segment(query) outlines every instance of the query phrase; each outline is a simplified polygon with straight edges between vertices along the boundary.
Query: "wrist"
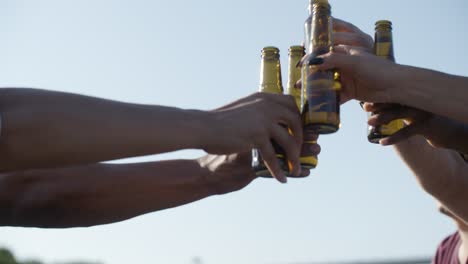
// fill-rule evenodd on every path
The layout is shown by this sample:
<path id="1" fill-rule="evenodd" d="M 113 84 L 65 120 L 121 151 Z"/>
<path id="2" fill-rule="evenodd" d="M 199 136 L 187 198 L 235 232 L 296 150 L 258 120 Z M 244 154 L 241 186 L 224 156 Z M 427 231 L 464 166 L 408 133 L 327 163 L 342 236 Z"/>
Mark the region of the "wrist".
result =
<path id="1" fill-rule="evenodd" d="M 212 134 L 213 128 L 213 118 L 212 113 L 208 111 L 192 110 L 184 110 L 184 117 L 183 119 L 187 126 L 182 126 L 185 134 L 184 136 L 188 138 L 190 142 L 188 142 L 189 148 L 198 149 L 204 149 L 207 143 L 210 139 Z"/>
<path id="2" fill-rule="evenodd" d="M 406 90 L 405 86 L 407 86 L 407 83 L 410 79 L 406 75 L 407 70 L 404 65 L 397 64 L 393 63 L 391 67 L 389 67 L 388 71 L 390 78 L 386 81 L 390 84 L 384 87 L 388 88 L 384 91 L 385 95 L 384 101 L 388 103 L 404 104 L 404 100 L 407 95 L 405 94 Z"/>
<path id="3" fill-rule="evenodd" d="M 212 155 L 208 155 L 194 160 L 197 164 L 199 173 L 196 175 L 198 175 L 197 180 L 197 185 L 199 189 L 203 190 L 204 193 L 208 196 L 210 196 L 218 194 L 216 190 L 218 189 L 216 187 L 210 179 L 214 179 L 215 175 L 214 171 L 210 168 L 210 164 L 212 164 L 212 161 L 217 157 Z"/>

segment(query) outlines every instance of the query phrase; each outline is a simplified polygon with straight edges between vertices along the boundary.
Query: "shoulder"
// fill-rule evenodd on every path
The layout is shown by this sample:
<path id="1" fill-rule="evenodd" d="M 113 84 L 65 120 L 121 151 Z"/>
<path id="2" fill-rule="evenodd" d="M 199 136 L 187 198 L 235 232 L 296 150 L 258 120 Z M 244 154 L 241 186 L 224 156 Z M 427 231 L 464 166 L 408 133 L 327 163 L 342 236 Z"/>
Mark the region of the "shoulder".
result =
<path id="1" fill-rule="evenodd" d="M 458 232 L 457 232 L 453 234 L 444 239 L 439 245 L 435 256 L 433 262 L 433 264 L 451 264 L 455 253 L 456 256 L 458 254 L 457 249 L 460 242 L 460 237 Z"/>

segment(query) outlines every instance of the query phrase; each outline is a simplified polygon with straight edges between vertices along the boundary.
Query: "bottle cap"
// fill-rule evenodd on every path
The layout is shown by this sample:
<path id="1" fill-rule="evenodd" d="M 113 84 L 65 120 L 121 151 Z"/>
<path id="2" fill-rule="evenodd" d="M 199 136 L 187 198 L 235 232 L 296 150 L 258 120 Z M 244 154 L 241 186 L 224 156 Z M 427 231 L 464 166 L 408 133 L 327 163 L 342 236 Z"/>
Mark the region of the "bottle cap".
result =
<path id="1" fill-rule="evenodd" d="M 289 54 L 296 53 L 304 54 L 305 52 L 305 48 L 304 46 L 296 45 L 295 46 L 291 46 L 289 49 Z"/>
<path id="2" fill-rule="evenodd" d="M 380 20 L 375 23 L 375 27 L 376 31 L 378 29 L 384 29 L 386 28 L 391 30 L 392 28 L 392 22 L 388 20 Z"/>

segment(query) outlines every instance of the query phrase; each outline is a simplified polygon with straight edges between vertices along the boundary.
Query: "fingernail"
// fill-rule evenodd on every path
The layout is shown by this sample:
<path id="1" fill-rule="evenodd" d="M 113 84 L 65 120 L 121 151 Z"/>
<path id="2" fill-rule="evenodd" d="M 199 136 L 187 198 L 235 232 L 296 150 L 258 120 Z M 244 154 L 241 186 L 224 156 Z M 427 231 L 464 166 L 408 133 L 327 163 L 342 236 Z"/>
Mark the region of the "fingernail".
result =
<path id="1" fill-rule="evenodd" d="M 306 169 L 303 169 L 301 173 L 302 178 L 303 177 L 307 177 L 310 176 L 310 170 Z"/>
<path id="2" fill-rule="evenodd" d="M 372 116 L 368 119 L 368 124 L 371 126 L 375 126 L 377 121 L 377 118 Z"/>
<path id="3" fill-rule="evenodd" d="M 302 66 L 302 60 L 301 60 L 296 64 L 296 68 L 298 68 Z"/>
<path id="4" fill-rule="evenodd" d="M 301 88 L 302 86 L 301 80 L 297 81 L 295 84 L 295 88 Z"/>
<path id="5" fill-rule="evenodd" d="M 320 65 L 324 63 L 324 59 L 319 57 L 316 57 L 308 61 L 308 65 Z"/>
<path id="6" fill-rule="evenodd" d="M 389 145 L 389 141 L 388 138 L 384 138 L 386 139 L 382 139 L 379 141 L 380 145 L 384 146 L 388 146 Z"/>
<path id="7" fill-rule="evenodd" d="M 297 172 L 295 175 L 296 177 L 300 177 L 302 174 L 302 169 L 300 165 L 299 166 Z"/>
<path id="8" fill-rule="evenodd" d="M 285 184 L 286 184 L 288 180 L 287 179 L 287 178 L 284 174 L 279 177 L 280 179 L 279 178 L 280 183 Z"/>

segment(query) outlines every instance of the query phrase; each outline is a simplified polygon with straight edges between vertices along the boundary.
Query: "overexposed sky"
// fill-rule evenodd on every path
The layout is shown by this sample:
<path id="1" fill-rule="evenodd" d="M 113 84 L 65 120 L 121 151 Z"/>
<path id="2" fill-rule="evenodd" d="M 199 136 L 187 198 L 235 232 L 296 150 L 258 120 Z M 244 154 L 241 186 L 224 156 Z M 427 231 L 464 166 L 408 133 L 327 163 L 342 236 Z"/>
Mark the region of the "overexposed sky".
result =
<path id="1" fill-rule="evenodd" d="M 322 150 L 318 167 L 307 180 L 292 180 L 286 185 L 281 185 L 272 180 L 259 179 L 243 190 L 234 194 L 209 198 L 193 204 L 136 218 L 122 223 L 85 229 L 53 230 L 0 228 L 0 245 L 12 248 L 20 258 L 36 257 L 51 262 L 78 259 L 97 260 L 110 264 L 147 263 L 176 264 L 191 264 L 194 257 L 200 256 L 205 264 L 258 264 L 429 256 L 433 254 L 438 243 L 455 229 L 451 221 L 438 214 L 433 200 L 420 189 L 412 175 L 391 149 L 369 144 L 366 139 L 366 116 L 355 101 L 342 107 L 342 128 L 337 134 L 321 137 Z M 273 44 L 281 49 L 284 75 L 286 81 L 288 46 L 302 43 L 307 0 L 239 0 L 235 1 L 193 0 L 169 1 L 111 0 L 0 0 L 0 86 L 33 87 L 79 93 L 124 101 L 201 109 L 212 109 L 256 91 L 259 77 L 260 49 Z M 334 16 L 349 20 L 370 34 L 377 19 L 391 19 L 394 23 L 395 51 L 398 62 L 468 76 L 468 40 L 466 33 L 468 4 L 463 0 L 438 1 L 432 0 L 363 0 L 359 1 L 331 0 Z M 196 151 L 183 151 L 134 161 L 197 157 L 204 154 Z"/>

